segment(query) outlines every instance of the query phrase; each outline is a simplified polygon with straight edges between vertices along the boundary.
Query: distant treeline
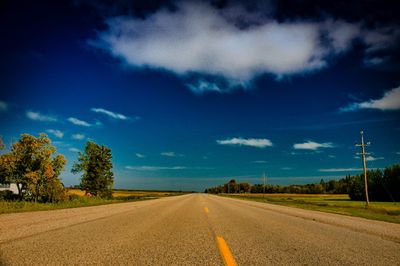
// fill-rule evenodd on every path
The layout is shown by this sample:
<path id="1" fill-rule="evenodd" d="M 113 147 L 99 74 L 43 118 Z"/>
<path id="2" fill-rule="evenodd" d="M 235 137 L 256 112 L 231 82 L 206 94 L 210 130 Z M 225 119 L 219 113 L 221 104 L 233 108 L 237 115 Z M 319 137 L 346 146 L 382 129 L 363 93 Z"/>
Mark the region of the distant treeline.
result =
<path id="1" fill-rule="evenodd" d="M 338 180 L 330 180 L 325 182 L 322 178 L 319 183 L 306 184 L 304 185 L 291 185 L 287 186 L 273 185 L 268 185 L 258 184 L 252 185 L 246 182 L 238 183 L 233 179 L 223 185 L 207 188 L 204 192 L 213 194 L 224 193 L 285 193 L 308 194 L 348 194 L 352 200 L 365 200 L 364 177 L 361 173 L 360 175 L 348 176 Z M 400 201 L 400 164 L 395 164 L 395 165 L 387 167 L 383 170 L 371 170 L 367 172 L 369 196 L 370 200 L 381 201 Z"/>

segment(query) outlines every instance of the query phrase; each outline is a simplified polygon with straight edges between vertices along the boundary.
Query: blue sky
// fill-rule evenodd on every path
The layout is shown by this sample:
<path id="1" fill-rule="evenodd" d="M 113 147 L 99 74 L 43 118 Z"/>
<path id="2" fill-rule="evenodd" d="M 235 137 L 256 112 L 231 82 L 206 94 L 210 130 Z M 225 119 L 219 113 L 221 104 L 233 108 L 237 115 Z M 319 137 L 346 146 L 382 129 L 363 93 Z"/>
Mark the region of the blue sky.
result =
<path id="1" fill-rule="evenodd" d="M 364 6 L 354 1 L 340 1 L 334 7 L 322 1 L 318 7 L 310 1 L 249 1 L 244 4 L 238 1 L 216 2 L 175 1 L 143 3 L 124 1 L 108 4 L 104 1 L 69 1 L 32 3 L 21 1 L 6 1 L 0 8 L 2 31 L 0 74 L 0 134 L 8 145 L 23 133 L 38 135 L 42 131 L 50 136 L 58 151 L 68 158 L 68 166 L 61 176 L 65 185 L 79 184 L 79 175 L 70 174 L 71 166 L 88 139 L 112 148 L 116 187 L 142 189 L 176 189 L 199 190 L 225 182 L 232 178 L 259 184 L 264 170 L 268 174 L 268 182 L 275 184 L 307 183 L 359 173 L 362 164 L 353 143 L 360 140 L 359 130 L 364 130 L 366 139 L 371 142 L 368 166 L 374 168 L 387 166 L 400 161 L 399 122 L 400 99 L 399 66 L 399 23 L 393 6 L 372 1 Z"/>

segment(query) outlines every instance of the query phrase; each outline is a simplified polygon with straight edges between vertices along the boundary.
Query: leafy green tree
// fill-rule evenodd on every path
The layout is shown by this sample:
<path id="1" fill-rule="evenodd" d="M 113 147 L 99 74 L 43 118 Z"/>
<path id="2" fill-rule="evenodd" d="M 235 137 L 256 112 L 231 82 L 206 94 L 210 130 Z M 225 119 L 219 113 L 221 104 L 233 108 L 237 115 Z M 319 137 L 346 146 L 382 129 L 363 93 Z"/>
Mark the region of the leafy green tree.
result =
<path id="1" fill-rule="evenodd" d="M 113 166 L 111 161 L 112 157 L 111 150 L 105 146 L 101 146 L 89 140 L 86 145 L 84 153 L 79 153 L 78 162 L 74 163 L 72 170 L 73 173 L 83 172 L 80 187 L 86 191 L 86 194 L 90 193 L 91 195 L 103 197 L 112 197 L 112 188 L 114 177 L 112 170 Z"/>
<path id="2" fill-rule="evenodd" d="M 250 192 L 251 186 L 249 183 L 243 182 L 244 183 L 240 183 L 239 186 L 239 191 L 245 193 L 246 193 Z"/>
<path id="3" fill-rule="evenodd" d="M 4 184 L 8 184 L 12 181 L 15 174 L 16 174 L 15 167 L 15 156 L 14 156 L 10 153 L 6 154 L 4 154 L 0 155 L 0 183 Z"/>
<path id="4" fill-rule="evenodd" d="M 400 164 L 396 164 L 389 167 L 385 168 L 383 178 L 383 182 L 384 190 L 390 201 L 395 201 L 399 202 L 400 200 Z"/>
<path id="5" fill-rule="evenodd" d="M 17 185 L 19 196 L 21 200 L 27 191 L 37 202 L 42 195 L 45 186 L 60 186 L 61 182 L 59 176 L 66 163 L 66 160 L 63 155 L 59 154 L 55 155 L 56 151 L 55 147 L 51 145 L 51 141 L 46 134 L 40 134 L 38 138 L 28 134 L 22 134 L 20 140 L 13 144 L 10 152 L 0 156 L 0 179 L 5 181 L 8 183 L 16 183 Z"/>

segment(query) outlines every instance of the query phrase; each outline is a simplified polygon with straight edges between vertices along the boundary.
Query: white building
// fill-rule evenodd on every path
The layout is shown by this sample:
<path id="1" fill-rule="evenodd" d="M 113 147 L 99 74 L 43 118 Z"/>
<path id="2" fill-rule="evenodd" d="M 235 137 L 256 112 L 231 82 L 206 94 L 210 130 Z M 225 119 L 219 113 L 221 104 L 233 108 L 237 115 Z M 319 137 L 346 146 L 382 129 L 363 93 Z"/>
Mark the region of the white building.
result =
<path id="1" fill-rule="evenodd" d="M 1 184 L 0 182 L 0 191 L 2 191 L 9 190 L 13 192 L 13 194 L 18 194 L 18 189 L 17 184 L 13 183 L 9 184 Z"/>

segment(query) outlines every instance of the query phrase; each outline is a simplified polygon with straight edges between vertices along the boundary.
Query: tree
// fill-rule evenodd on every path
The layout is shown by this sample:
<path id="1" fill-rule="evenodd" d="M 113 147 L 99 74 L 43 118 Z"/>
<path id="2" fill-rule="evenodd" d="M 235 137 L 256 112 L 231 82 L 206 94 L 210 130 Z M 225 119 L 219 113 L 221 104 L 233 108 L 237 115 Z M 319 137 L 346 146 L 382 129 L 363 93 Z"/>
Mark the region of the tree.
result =
<path id="1" fill-rule="evenodd" d="M 235 193 L 239 192 L 239 184 L 237 184 L 235 179 L 231 179 L 228 183 L 224 184 L 224 193 Z"/>
<path id="2" fill-rule="evenodd" d="M 15 175 L 15 156 L 14 156 L 10 153 L 6 154 L 4 154 L 0 155 L 0 183 L 3 184 L 7 184 L 11 183 L 13 179 L 13 175 Z"/>
<path id="3" fill-rule="evenodd" d="M 400 201 L 400 164 L 396 164 L 389 167 L 388 167 L 384 170 L 383 183 L 384 189 L 386 193 L 386 195 L 388 195 L 389 200 L 394 201 Z"/>
<path id="4" fill-rule="evenodd" d="M 26 191 L 37 201 L 42 196 L 45 187 L 54 186 L 60 187 L 61 183 L 59 176 L 66 163 L 66 160 L 63 155 L 59 154 L 55 156 L 56 151 L 55 147 L 51 145 L 51 141 L 46 134 L 40 134 L 38 138 L 28 134 L 22 134 L 20 140 L 13 144 L 10 152 L 0 156 L 0 181 L 4 180 L 8 183 L 16 183 L 18 190 L 19 198 L 22 199 Z"/>
<path id="5" fill-rule="evenodd" d="M 113 174 L 112 169 L 113 167 L 111 159 L 112 159 L 111 150 L 105 146 L 101 146 L 89 140 L 86 145 L 84 153 L 79 153 L 78 162 L 74 163 L 72 170 L 72 173 L 76 173 L 83 172 L 80 187 L 86 191 L 86 194 L 90 193 L 95 196 L 106 197 L 112 197 Z"/>
<path id="6" fill-rule="evenodd" d="M 245 193 L 246 193 L 250 192 L 251 186 L 249 183 L 243 182 L 239 184 L 239 191 Z"/>

